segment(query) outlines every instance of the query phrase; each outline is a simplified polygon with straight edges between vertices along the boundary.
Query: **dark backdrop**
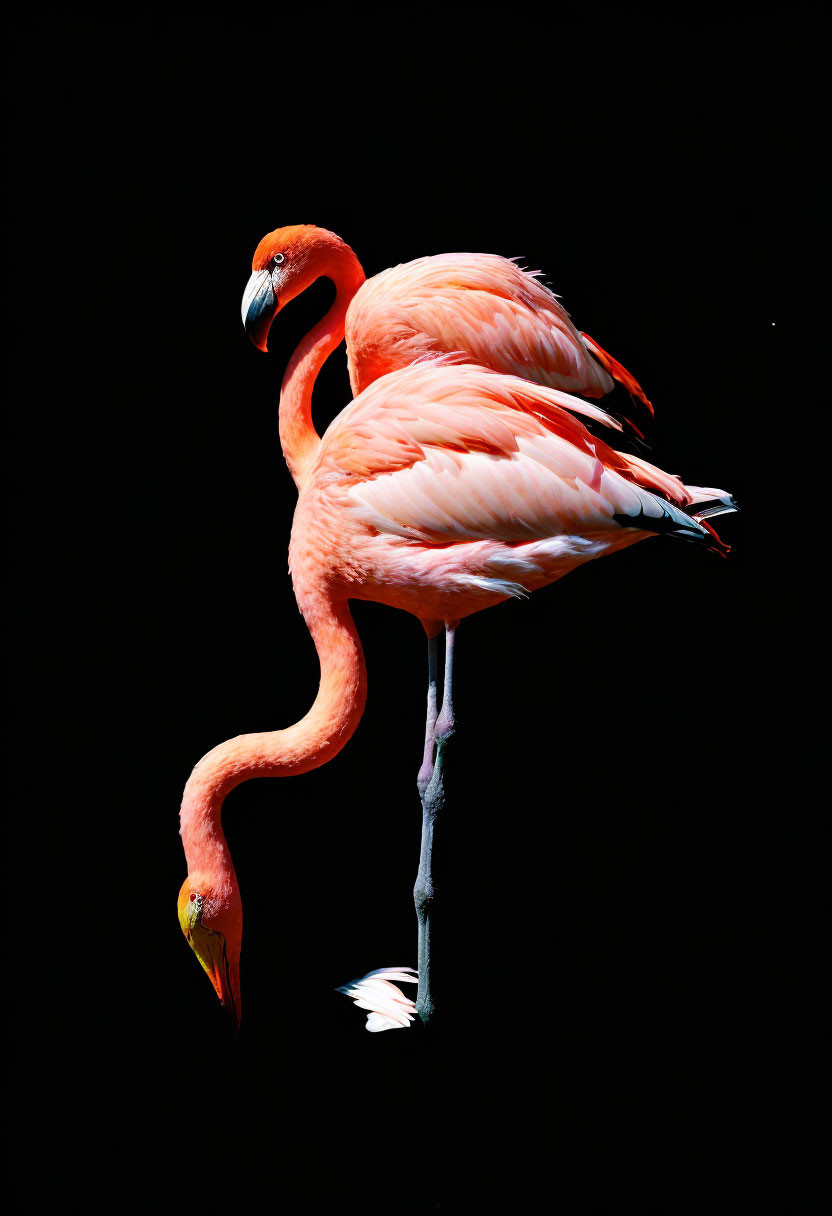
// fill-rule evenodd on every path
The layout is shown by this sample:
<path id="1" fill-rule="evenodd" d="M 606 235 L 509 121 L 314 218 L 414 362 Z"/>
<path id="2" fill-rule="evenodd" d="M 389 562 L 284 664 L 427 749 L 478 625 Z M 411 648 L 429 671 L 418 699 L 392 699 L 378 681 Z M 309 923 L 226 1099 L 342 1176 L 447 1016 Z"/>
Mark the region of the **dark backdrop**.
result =
<path id="1" fill-rule="evenodd" d="M 794 142 L 809 113 L 816 9 L 758 7 L 742 16 L 690 8 L 668 18 L 639 7 L 297 6 L 272 5 L 265 17 L 59 16 L 44 10 L 15 27 L 11 51 L 12 460 L 18 625 L 8 639 L 16 672 L 10 927 L 11 1062 L 18 1077 L 16 1170 L 24 1207 L 67 1194 L 92 1211 L 135 1197 L 198 1209 L 306 1211 L 334 1195 L 346 1210 L 527 1207 L 538 1185 L 567 1210 L 678 1210 L 693 1194 L 745 1197 L 774 1188 L 785 1166 L 772 1090 L 787 1065 L 771 1012 L 793 982 L 785 917 L 799 886 L 773 788 L 772 697 L 783 663 L 769 638 L 788 597 L 773 575 L 772 444 L 778 348 L 793 360 L 794 301 L 780 293 L 780 270 L 801 233 L 790 212 L 800 160 Z M 426 253 L 494 251 L 542 268 L 574 317 L 641 379 L 657 407 L 650 458 L 693 482 L 730 488 L 745 509 L 718 528 L 734 548 L 728 560 L 661 539 L 590 566 L 531 598 L 472 618 L 458 636 L 458 721 L 443 858 L 443 1029 L 372 1036 L 335 986 L 374 967 L 416 961 L 411 891 L 419 849 L 418 767 L 424 703 L 425 647 L 418 622 L 373 604 L 354 605 L 369 668 L 369 706 L 355 738 L 334 762 L 295 781 L 247 783 L 229 798 L 224 819 L 245 902 L 243 1030 L 236 1042 L 176 923 L 175 900 L 186 871 L 176 821 L 181 790 L 198 756 L 228 736 L 293 723 L 315 696 L 317 664 L 287 578 L 286 553 L 295 493 L 278 448 L 278 383 L 292 349 L 329 304 L 331 285 L 321 282 L 279 317 L 265 358 L 245 340 L 238 311 L 254 245 L 268 229 L 313 221 L 341 233 L 370 273 Z M 320 430 L 349 399 L 343 347 L 322 372 L 314 406 Z"/>

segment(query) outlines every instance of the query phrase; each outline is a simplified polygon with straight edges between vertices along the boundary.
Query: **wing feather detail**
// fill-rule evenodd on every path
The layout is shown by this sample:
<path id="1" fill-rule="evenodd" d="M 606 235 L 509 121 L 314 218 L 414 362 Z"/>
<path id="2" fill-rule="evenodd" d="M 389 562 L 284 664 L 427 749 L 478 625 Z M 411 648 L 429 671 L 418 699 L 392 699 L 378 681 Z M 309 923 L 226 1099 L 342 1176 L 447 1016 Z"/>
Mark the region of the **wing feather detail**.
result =
<path id="1" fill-rule="evenodd" d="M 696 494 L 675 477 L 636 457 L 618 452 L 590 433 L 571 410 L 575 400 L 565 394 L 478 367 L 427 364 L 388 375 L 371 386 L 339 417 L 324 437 L 319 457 L 320 469 L 344 484 L 354 509 L 366 524 L 377 531 L 435 546 L 487 540 L 513 545 L 569 535 L 590 538 L 618 532 L 627 519 L 662 520 L 666 503 L 682 509 L 696 500 Z M 714 498 L 717 491 L 706 491 L 699 498 Z"/>
<path id="2" fill-rule="evenodd" d="M 515 261 L 488 254 L 448 254 L 418 259 L 392 268 L 365 282 L 350 304 L 345 324 L 353 389 L 356 395 L 381 375 L 427 358 L 449 355 L 554 388 L 598 398 L 613 389 L 613 379 L 595 358 L 558 298 L 536 276 L 522 269 Z"/>

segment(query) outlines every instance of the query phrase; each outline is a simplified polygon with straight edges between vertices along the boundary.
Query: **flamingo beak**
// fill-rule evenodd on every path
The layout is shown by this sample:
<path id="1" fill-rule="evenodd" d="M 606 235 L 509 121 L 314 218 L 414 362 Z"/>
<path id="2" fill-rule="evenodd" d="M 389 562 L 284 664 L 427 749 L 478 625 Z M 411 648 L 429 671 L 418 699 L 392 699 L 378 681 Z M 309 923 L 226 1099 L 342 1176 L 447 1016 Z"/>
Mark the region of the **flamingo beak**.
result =
<path id="1" fill-rule="evenodd" d="M 241 313 L 243 324 L 246 332 L 256 347 L 265 352 L 267 351 L 266 341 L 270 326 L 278 309 L 278 303 L 272 275 L 266 270 L 253 272 L 243 294 Z"/>
<path id="2" fill-rule="evenodd" d="M 239 984 L 233 982 L 236 977 L 236 968 L 234 964 L 229 965 L 225 936 L 198 923 L 193 925 L 187 938 L 198 959 L 209 978 L 228 1016 L 235 1034 L 239 1027 Z"/>

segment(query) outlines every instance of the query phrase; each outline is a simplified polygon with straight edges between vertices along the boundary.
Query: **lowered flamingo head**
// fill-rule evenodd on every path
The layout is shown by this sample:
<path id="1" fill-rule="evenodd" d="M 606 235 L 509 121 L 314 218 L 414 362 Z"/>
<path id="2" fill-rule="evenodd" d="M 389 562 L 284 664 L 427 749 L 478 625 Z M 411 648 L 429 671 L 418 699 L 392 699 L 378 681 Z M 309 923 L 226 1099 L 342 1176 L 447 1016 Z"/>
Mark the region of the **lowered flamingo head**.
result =
<path id="1" fill-rule="evenodd" d="M 276 229 L 261 240 L 252 258 L 252 273 L 244 293 L 242 303 L 242 319 L 245 329 L 255 346 L 264 351 L 270 326 L 280 309 L 323 275 L 334 277 L 345 269 L 357 280 L 350 286 L 353 293 L 363 279 L 363 272 L 351 249 L 336 234 L 313 225 L 294 225 Z"/>
<path id="2" fill-rule="evenodd" d="M 242 910 L 239 894 L 235 889 L 230 895 L 217 893 L 210 879 L 197 875 L 186 879 L 180 891 L 178 902 L 179 921 L 187 940 L 207 974 L 229 1017 L 235 1032 L 239 1026 L 241 1008 L 239 970 L 239 964 L 242 934 Z"/>

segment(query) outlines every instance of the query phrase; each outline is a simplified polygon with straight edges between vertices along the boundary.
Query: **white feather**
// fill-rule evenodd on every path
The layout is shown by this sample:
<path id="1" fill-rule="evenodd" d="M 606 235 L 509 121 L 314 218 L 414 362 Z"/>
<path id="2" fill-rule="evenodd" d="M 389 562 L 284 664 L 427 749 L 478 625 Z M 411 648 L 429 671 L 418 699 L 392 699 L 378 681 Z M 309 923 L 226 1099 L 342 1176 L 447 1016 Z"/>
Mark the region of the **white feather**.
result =
<path id="1" fill-rule="evenodd" d="M 377 1033 L 388 1029 L 405 1028 L 412 1022 L 415 1014 L 415 1003 L 400 990 L 391 980 L 418 984 L 418 974 L 410 967 L 393 967 L 375 970 L 358 979 L 335 989 L 351 998 L 358 1007 L 369 1011 L 366 1028 L 370 1033 Z"/>

